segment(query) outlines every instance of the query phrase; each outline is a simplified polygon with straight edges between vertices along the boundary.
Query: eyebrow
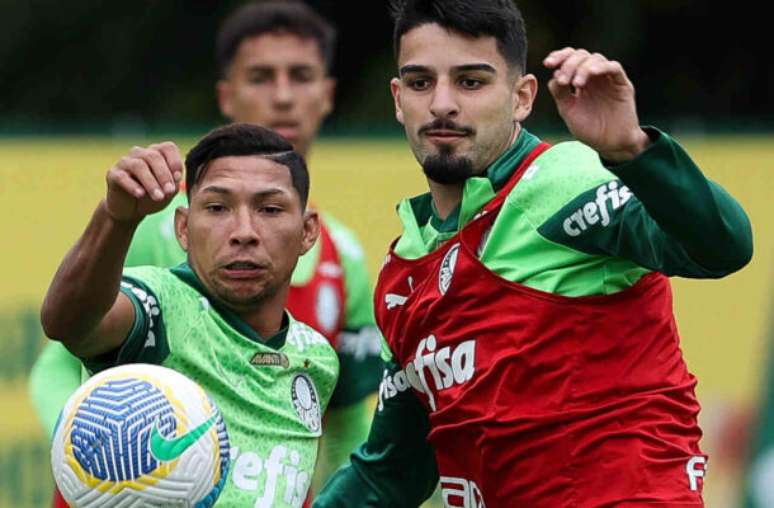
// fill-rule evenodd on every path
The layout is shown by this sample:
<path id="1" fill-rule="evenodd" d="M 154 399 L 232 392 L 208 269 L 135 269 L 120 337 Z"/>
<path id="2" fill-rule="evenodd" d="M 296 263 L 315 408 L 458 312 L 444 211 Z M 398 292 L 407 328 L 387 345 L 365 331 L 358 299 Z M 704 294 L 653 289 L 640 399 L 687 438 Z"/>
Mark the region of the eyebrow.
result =
<path id="1" fill-rule="evenodd" d="M 251 65 L 247 68 L 248 72 L 272 72 L 278 67 L 273 65 L 255 64 L 256 65 Z M 312 69 L 315 67 L 312 64 L 303 62 L 304 63 L 293 63 L 288 66 L 291 70 L 304 69 Z"/>
<path id="2" fill-rule="evenodd" d="M 479 63 L 475 64 L 469 64 L 452 67 L 453 72 L 461 72 L 482 71 L 494 74 L 497 73 L 496 69 L 491 65 L 484 63 Z M 399 73 L 401 77 L 406 74 L 411 73 L 430 73 L 434 72 L 429 67 L 420 65 L 406 65 L 400 68 Z"/>
<path id="3" fill-rule="evenodd" d="M 287 193 L 284 189 L 278 188 L 271 188 L 253 194 L 253 199 L 263 199 L 277 195 L 286 195 Z M 213 193 L 223 195 L 231 195 L 235 193 L 229 189 L 215 185 L 211 185 L 200 190 L 200 193 Z"/>

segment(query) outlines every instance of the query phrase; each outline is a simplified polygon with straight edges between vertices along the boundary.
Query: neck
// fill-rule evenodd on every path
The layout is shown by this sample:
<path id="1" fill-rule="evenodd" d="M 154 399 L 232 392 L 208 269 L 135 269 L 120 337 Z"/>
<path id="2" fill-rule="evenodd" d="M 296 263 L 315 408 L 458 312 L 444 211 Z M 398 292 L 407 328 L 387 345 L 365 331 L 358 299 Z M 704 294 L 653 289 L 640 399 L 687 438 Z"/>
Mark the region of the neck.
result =
<path id="1" fill-rule="evenodd" d="M 429 179 L 428 180 L 429 189 L 436 209 L 441 220 L 445 220 L 460 203 L 463 195 L 464 183 L 454 184 L 441 184 Z"/>
<path id="2" fill-rule="evenodd" d="M 239 308 L 230 306 L 231 310 L 235 313 L 257 333 L 264 341 L 269 339 L 275 335 L 282 329 L 285 305 L 289 288 L 287 286 L 276 294 L 261 301 L 260 304 L 242 307 Z"/>
<path id="3" fill-rule="evenodd" d="M 289 278 L 283 285 L 271 294 L 266 294 L 259 298 L 242 304 L 235 304 L 222 299 L 197 268 L 189 255 L 187 264 L 193 277 L 191 284 L 219 308 L 234 314 L 253 330 L 259 337 L 265 341 L 273 337 L 282 329 L 285 307 L 290 288 L 290 282 Z M 184 276 L 188 277 L 188 270 L 183 270 Z"/>
<path id="4" fill-rule="evenodd" d="M 441 220 L 445 220 L 460 204 L 462 200 L 464 187 L 465 183 L 449 184 L 442 184 L 429 179 L 428 180 L 429 189 L 438 215 Z M 514 144 L 518 138 L 521 128 L 519 123 L 514 123 L 513 132 L 509 141 L 499 154 L 482 170 L 481 174 L 484 174 L 490 165 Z"/>

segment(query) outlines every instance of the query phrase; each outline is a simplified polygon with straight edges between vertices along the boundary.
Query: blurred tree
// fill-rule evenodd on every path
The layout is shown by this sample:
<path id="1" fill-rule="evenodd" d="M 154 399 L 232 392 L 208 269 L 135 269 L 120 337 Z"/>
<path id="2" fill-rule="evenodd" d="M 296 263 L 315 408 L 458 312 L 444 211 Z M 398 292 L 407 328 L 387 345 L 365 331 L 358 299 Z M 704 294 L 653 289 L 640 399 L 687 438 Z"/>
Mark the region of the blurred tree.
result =
<path id="1" fill-rule="evenodd" d="M 213 83 L 216 78 L 213 56 L 214 36 L 219 22 L 240 0 L 143 0 L 136 2 L 111 2 L 104 0 L 81 0 L 64 4 L 55 0 L 0 0 L 1 24 L 0 41 L 0 132 L 13 132 L 21 128 L 92 127 L 134 130 L 159 126 L 208 126 L 221 120 L 213 98 Z M 531 44 L 529 66 L 544 84 L 548 77 L 540 62 L 550 50 L 568 45 L 586 47 L 623 61 L 636 86 L 644 121 L 690 121 L 697 125 L 765 123 L 774 111 L 774 66 L 762 65 L 768 53 L 766 17 L 708 0 L 588 0 L 572 2 L 521 0 Z M 364 7 L 361 1 L 309 0 L 319 11 L 339 25 L 339 48 L 334 71 L 339 79 L 338 107 L 330 122 L 335 128 L 349 124 L 395 127 L 387 80 L 394 72 L 391 44 L 391 25 L 385 1 Z M 532 122 L 559 123 L 548 93 L 542 88 Z"/>

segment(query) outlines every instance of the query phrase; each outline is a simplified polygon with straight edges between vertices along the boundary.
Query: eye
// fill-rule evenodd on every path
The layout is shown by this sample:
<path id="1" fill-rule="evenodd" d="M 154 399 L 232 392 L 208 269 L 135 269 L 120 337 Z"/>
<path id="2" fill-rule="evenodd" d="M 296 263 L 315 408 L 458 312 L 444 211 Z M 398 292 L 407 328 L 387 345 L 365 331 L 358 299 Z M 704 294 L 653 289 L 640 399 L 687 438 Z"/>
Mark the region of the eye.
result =
<path id="1" fill-rule="evenodd" d="M 482 87 L 484 83 L 481 79 L 473 78 L 467 77 L 469 78 L 464 78 L 460 80 L 460 86 L 467 90 L 474 90 L 478 89 Z"/>
<path id="2" fill-rule="evenodd" d="M 283 210 L 283 208 L 279 206 L 275 205 L 266 205 L 259 208 L 260 212 L 267 215 L 276 215 L 280 214 Z"/>
<path id="3" fill-rule="evenodd" d="M 313 70 L 308 68 L 301 68 L 299 69 L 295 69 L 292 71 L 290 76 L 292 81 L 298 83 L 307 83 L 312 82 L 315 76 Z"/>
<path id="4" fill-rule="evenodd" d="M 269 72 L 254 72 L 249 74 L 248 79 L 249 83 L 254 84 L 262 84 L 269 83 L 273 79 L 273 75 Z"/>
<path id="5" fill-rule="evenodd" d="M 218 214 L 222 213 L 226 211 L 226 207 L 221 204 L 215 203 L 213 204 L 209 204 L 205 206 L 205 209 L 210 213 L 214 214 Z"/>
<path id="6" fill-rule="evenodd" d="M 426 78 L 413 78 L 409 79 L 407 83 L 410 88 L 414 90 L 419 91 L 427 90 L 431 84 L 431 80 Z"/>

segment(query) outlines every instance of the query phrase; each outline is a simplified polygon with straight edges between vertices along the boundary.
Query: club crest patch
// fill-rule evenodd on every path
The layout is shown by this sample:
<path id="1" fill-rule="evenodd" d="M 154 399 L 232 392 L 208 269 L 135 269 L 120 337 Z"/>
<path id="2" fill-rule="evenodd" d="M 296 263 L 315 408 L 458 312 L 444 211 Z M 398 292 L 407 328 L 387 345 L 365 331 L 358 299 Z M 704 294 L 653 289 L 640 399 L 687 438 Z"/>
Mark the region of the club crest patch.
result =
<path id="1" fill-rule="evenodd" d="M 315 386 L 311 379 L 305 374 L 298 374 L 293 379 L 291 386 L 291 397 L 293 405 L 301 421 L 309 431 L 319 435 L 321 434 L 321 411 L 318 394 Z"/>
<path id="2" fill-rule="evenodd" d="M 460 244 L 458 242 L 452 246 L 443 259 L 439 273 L 438 287 L 441 294 L 445 294 L 449 288 L 451 283 L 456 265 Z"/>

